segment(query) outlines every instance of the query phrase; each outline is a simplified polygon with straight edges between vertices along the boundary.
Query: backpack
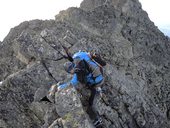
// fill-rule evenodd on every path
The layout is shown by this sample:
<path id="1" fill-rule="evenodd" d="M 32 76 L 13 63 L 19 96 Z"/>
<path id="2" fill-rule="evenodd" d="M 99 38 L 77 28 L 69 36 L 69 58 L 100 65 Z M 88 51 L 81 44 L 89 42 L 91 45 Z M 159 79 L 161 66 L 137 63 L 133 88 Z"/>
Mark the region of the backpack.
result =
<path id="1" fill-rule="evenodd" d="M 74 67 L 74 71 L 77 75 L 77 78 L 80 83 L 87 84 L 87 80 L 86 76 L 91 72 L 90 68 L 87 62 L 83 59 L 84 60 L 79 60 L 76 64 L 75 69 Z"/>
<path id="2" fill-rule="evenodd" d="M 94 62 L 100 67 L 100 71 L 102 75 L 104 74 L 103 67 L 106 66 L 106 62 L 102 59 L 100 55 L 94 52 L 95 53 L 91 52 L 90 55 L 91 60 Z"/>
<path id="3" fill-rule="evenodd" d="M 101 67 L 106 66 L 106 62 L 102 59 L 100 55 L 96 53 L 90 53 L 91 58 L 93 61 L 97 63 L 97 65 Z"/>

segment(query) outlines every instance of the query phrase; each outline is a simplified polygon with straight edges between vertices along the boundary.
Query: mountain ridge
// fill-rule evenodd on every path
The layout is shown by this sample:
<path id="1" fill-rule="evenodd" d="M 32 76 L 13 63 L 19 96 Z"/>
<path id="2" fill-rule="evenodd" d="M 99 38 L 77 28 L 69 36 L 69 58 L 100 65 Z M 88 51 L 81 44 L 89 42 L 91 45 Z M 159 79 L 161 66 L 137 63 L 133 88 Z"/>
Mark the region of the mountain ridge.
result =
<path id="1" fill-rule="evenodd" d="M 0 81 L 2 81 L 0 88 L 0 120 L 0 127 L 6 128 L 10 127 L 23 128 L 31 127 L 54 128 L 54 127 L 61 128 L 77 127 L 78 128 L 93 128 L 92 122 L 87 113 L 84 104 L 88 102 L 79 95 L 77 91 L 73 88 L 66 89 L 61 92 L 56 92 L 55 97 L 55 104 L 44 101 L 40 103 L 40 99 L 46 95 L 50 86 L 58 81 L 65 82 L 69 80 L 71 76 L 66 74 L 62 65 L 66 61 L 58 51 L 64 52 L 60 44 L 62 44 L 67 47 L 73 53 L 79 50 L 84 50 L 88 51 L 94 49 L 99 52 L 107 63 L 105 70 L 105 81 L 103 88 L 105 91 L 103 100 L 99 100 L 96 104 L 96 107 L 103 120 L 104 127 L 123 128 L 131 127 L 136 128 L 147 128 L 151 127 L 158 128 L 170 126 L 170 104 L 168 100 L 170 90 L 169 86 L 170 68 L 170 63 L 169 59 L 170 55 L 170 41 L 150 20 L 146 12 L 142 10 L 141 5 L 138 0 L 84 0 L 81 4 L 80 8 L 73 7 L 63 11 L 56 15 L 54 20 L 47 21 L 37 20 L 27 21 L 12 29 L 0 46 Z M 89 90 L 85 91 L 89 94 Z"/>

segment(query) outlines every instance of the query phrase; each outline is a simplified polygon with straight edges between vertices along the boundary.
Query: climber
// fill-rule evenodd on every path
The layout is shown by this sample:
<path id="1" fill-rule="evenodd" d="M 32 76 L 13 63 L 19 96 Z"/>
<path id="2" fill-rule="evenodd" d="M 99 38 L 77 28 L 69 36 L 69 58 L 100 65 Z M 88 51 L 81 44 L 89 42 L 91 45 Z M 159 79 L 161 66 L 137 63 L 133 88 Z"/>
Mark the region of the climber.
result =
<path id="1" fill-rule="evenodd" d="M 66 62 L 64 65 L 64 67 L 65 71 L 71 74 L 73 74 L 73 77 L 71 81 L 67 83 L 63 84 L 58 87 L 58 90 L 63 89 L 70 85 L 74 85 L 72 86 L 76 87 L 78 83 L 79 82 L 88 86 L 91 87 L 94 85 L 96 86 L 103 81 L 103 76 L 101 72 L 100 68 L 96 62 L 92 61 L 90 56 L 89 53 L 80 51 L 80 52 L 74 54 L 73 57 L 74 62 Z"/>
<path id="2" fill-rule="evenodd" d="M 102 91 L 101 86 L 104 80 L 102 72 L 102 66 L 94 60 L 92 58 L 92 54 L 82 51 L 78 51 L 80 52 L 75 53 L 72 58 L 73 61 L 71 62 L 67 62 L 64 64 L 64 68 L 68 73 L 73 74 L 73 76 L 70 82 L 69 82 L 59 85 L 57 90 L 59 91 L 68 87 L 68 86 L 72 86 L 76 88 L 78 88 L 78 83 L 82 83 L 81 84 L 86 86 L 87 87 L 91 90 L 91 95 L 89 99 L 89 106 L 96 116 L 96 118 L 94 124 L 96 126 L 103 122 L 102 121 L 98 113 L 94 108 L 94 104 L 93 103 L 96 97 L 102 93 Z"/>

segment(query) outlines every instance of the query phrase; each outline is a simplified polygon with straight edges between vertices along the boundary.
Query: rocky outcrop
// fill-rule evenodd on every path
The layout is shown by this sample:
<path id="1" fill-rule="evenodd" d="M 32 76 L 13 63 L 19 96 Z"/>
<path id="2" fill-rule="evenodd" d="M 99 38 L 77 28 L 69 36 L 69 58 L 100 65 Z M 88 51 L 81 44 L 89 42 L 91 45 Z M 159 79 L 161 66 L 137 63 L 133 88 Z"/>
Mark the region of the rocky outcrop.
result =
<path id="1" fill-rule="evenodd" d="M 72 127 L 79 128 L 93 128 L 91 117 L 92 115 L 87 112 L 85 104 L 87 100 L 83 98 L 74 88 L 69 88 L 55 94 L 55 104 L 41 99 L 46 95 L 51 85 L 59 81 L 64 82 L 69 80 L 71 76 L 65 73 L 62 64 L 67 61 L 61 56 L 64 52 L 61 46 L 61 44 L 67 47 L 73 53 L 79 50 L 90 50 L 94 49 L 98 51 L 108 63 L 105 69 L 105 82 L 103 86 L 104 93 L 102 98 L 99 98 L 95 105 L 96 108 L 103 120 L 103 127 L 110 128 L 147 128 L 151 127 L 158 128 L 166 128 L 170 127 L 170 107 L 169 94 L 170 90 L 169 86 L 170 82 L 169 78 L 170 76 L 170 40 L 160 32 L 154 24 L 149 19 L 146 12 L 141 9 L 141 5 L 138 0 L 84 0 L 81 4 L 80 8 L 70 8 L 57 14 L 55 20 L 46 21 L 36 20 L 24 22 L 12 29 L 5 39 L 0 45 L 0 101 L 0 127 L 5 128 L 31 128 L 48 128 L 68 128 Z"/>
<path id="2" fill-rule="evenodd" d="M 75 89 L 73 88 L 69 88 L 66 90 L 64 90 L 60 92 L 57 92 L 55 96 L 56 96 L 55 99 L 56 110 L 62 119 L 63 128 L 64 127 L 69 127 L 86 128 L 93 128 L 93 127 L 92 123 L 87 115 L 84 110 L 81 101 L 79 96 L 78 98 L 78 95 Z"/>

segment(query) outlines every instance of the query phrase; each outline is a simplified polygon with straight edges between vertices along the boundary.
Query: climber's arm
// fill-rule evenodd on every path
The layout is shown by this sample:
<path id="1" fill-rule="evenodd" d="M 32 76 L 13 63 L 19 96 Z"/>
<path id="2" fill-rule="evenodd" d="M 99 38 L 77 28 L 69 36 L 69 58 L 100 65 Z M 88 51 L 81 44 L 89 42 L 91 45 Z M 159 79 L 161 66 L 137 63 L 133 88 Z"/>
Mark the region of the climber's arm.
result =
<path id="1" fill-rule="evenodd" d="M 77 78 L 77 74 L 74 74 L 73 77 L 70 82 L 72 85 L 72 86 L 76 87 L 74 86 L 77 86 L 78 82 L 79 82 Z"/>
<path id="2" fill-rule="evenodd" d="M 73 77 L 70 82 L 65 83 L 58 86 L 58 90 L 64 89 L 71 85 L 75 87 L 78 83 L 77 75 L 75 74 L 74 73 Z"/>

